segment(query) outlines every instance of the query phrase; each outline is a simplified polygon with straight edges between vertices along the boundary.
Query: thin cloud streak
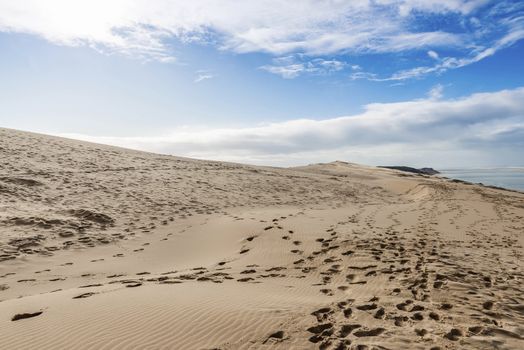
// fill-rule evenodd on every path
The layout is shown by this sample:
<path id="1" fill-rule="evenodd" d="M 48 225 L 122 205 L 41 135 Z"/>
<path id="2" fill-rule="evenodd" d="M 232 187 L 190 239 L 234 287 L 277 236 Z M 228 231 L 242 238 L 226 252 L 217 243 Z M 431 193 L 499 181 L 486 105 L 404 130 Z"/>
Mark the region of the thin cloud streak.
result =
<path id="1" fill-rule="evenodd" d="M 472 50 L 468 56 L 460 58 L 452 57 L 439 58 L 439 54 L 432 50 L 428 51 L 428 56 L 439 62 L 432 66 L 421 66 L 400 71 L 395 73 L 389 77 L 381 78 L 374 73 L 364 72 L 353 73 L 350 77 L 352 80 L 363 79 L 380 82 L 389 81 L 400 81 L 417 78 L 433 73 L 441 74 L 449 70 L 460 68 L 470 65 L 485 59 L 494 55 L 499 51 L 509 47 L 513 45 L 519 41 L 524 39 L 524 15 L 502 21 L 508 26 L 508 30 L 506 34 L 487 47 L 476 48 Z"/>
<path id="2" fill-rule="evenodd" d="M 285 79 L 292 79 L 304 74 L 322 75 L 326 75 L 340 71 L 345 69 L 348 65 L 347 63 L 342 61 L 333 59 L 329 60 L 318 58 L 308 60 L 304 58 L 304 55 L 292 55 L 283 57 L 275 58 L 272 65 L 265 65 L 258 68 L 280 76 Z"/>
<path id="3" fill-rule="evenodd" d="M 199 73 L 197 77 L 194 79 L 194 83 L 199 83 L 206 80 L 211 79 L 213 79 L 215 76 L 213 74 L 205 73 Z"/>

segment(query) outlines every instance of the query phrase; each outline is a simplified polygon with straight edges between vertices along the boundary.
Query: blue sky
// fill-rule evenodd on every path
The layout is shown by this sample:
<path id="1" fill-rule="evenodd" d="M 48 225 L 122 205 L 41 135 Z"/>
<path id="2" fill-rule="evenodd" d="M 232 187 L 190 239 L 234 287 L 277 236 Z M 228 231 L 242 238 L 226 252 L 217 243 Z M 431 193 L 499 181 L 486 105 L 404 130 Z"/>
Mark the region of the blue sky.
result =
<path id="1" fill-rule="evenodd" d="M 0 1 L 0 126 L 65 136 L 170 154 L 271 165 L 294 165 L 339 159 L 369 164 L 400 164 L 442 167 L 524 166 L 524 1 L 455 0 L 295 1 L 271 0 L 245 1 L 147 1 L 143 0 L 83 1 Z"/>

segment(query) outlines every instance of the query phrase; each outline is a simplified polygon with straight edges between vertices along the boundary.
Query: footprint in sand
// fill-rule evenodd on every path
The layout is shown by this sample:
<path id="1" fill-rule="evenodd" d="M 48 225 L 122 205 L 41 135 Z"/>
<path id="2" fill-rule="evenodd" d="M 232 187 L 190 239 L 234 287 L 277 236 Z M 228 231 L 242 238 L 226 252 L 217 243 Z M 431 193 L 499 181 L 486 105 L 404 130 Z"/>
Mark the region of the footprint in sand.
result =
<path id="1" fill-rule="evenodd" d="M 328 296 L 333 296 L 334 294 L 332 290 L 330 289 L 321 289 L 320 292 Z"/>
<path id="2" fill-rule="evenodd" d="M 52 278 L 54 279 L 50 279 L 48 280 L 52 282 L 59 281 L 63 281 L 67 279 L 65 278 Z"/>
<path id="3" fill-rule="evenodd" d="M 424 318 L 422 314 L 423 313 L 417 312 L 415 313 L 411 316 L 411 320 L 412 319 L 416 321 L 422 321 Z"/>
<path id="4" fill-rule="evenodd" d="M 422 328 L 423 329 L 415 329 L 415 332 L 418 336 L 423 337 L 429 332 L 427 330 Z"/>
<path id="5" fill-rule="evenodd" d="M 86 292 L 88 293 L 84 293 L 76 296 L 71 299 L 80 299 L 87 298 L 93 295 L 97 294 L 98 293 L 90 292 Z"/>
<path id="6" fill-rule="evenodd" d="M 237 279 L 238 282 L 247 282 L 252 281 L 255 279 L 248 277 L 244 278 Z"/>
<path id="7" fill-rule="evenodd" d="M 280 330 L 276 332 L 269 335 L 267 339 L 262 343 L 265 344 L 271 341 L 276 341 L 278 342 L 283 340 L 285 336 L 285 333 L 282 331 Z"/>
<path id="8" fill-rule="evenodd" d="M 348 309 L 344 309 L 343 312 L 344 316 L 347 318 L 349 318 L 353 313 L 352 309 L 350 308 L 346 308 Z"/>
<path id="9" fill-rule="evenodd" d="M 429 314 L 429 318 L 433 320 L 438 321 L 440 320 L 440 315 L 434 312 L 430 312 Z"/>
<path id="10" fill-rule="evenodd" d="M 444 335 L 444 337 L 452 341 L 456 341 L 460 339 L 459 338 L 463 336 L 463 332 L 460 329 L 456 328 L 452 328 L 448 333 Z"/>
<path id="11" fill-rule="evenodd" d="M 385 313 L 385 309 L 381 307 L 379 310 L 377 310 L 374 316 L 375 319 L 382 319 L 384 317 Z"/>
<path id="12" fill-rule="evenodd" d="M 358 306 L 356 306 L 357 309 L 363 311 L 367 311 L 376 309 L 378 307 L 377 304 L 373 303 L 374 304 L 366 304 Z"/>
<path id="13" fill-rule="evenodd" d="M 311 327 L 306 330 L 310 332 L 310 333 L 319 334 L 320 334 L 326 330 L 332 329 L 333 328 L 333 324 L 331 323 L 327 323 L 325 324 L 321 324 Z"/>
<path id="14" fill-rule="evenodd" d="M 127 289 L 128 288 L 132 288 L 142 286 L 142 283 L 138 282 L 134 283 L 130 283 L 126 284 Z"/>
<path id="15" fill-rule="evenodd" d="M 487 310 L 492 310 L 492 309 L 494 305 L 493 301 L 487 301 L 482 304 L 482 307 Z"/>
<path id="16" fill-rule="evenodd" d="M 11 321 L 18 321 L 18 320 L 30 318 L 38 316 L 42 314 L 44 312 L 42 311 L 37 311 L 39 312 L 29 313 L 25 313 L 17 314 L 12 317 Z"/>
<path id="17" fill-rule="evenodd" d="M 409 318 L 406 316 L 397 316 L 394 318 L 394 322 L 395 326 L 400 327 L 404 326 L 404 322 L 405 323 L 409 321 Z"/>
<path id="18" fill-rule="evenodd" d="M 104 285 L 101 284 L 91 284 L 87 285 L 80 286 L 77 288 L 85 288 L 96 287 L 100 287 Z"/>
<path id="19" fill-rule="evenodd" d="M 334 314 L 334 312 L 331 308 L 327 307 L 316 310 L 310 314 L 316 317 L 318 322 L 321 322 L 327 319 L 330 315 Z"/>
<path id="20" fill-rule="evenodd" d="M 480 334 L 480 333 L 483 329 L 483 327 L 479 326 L 471 326 L 473 327 L 469 327 L 468 330 L 472 335 L 476 335 Z"/>
<path id="21" fill-rule="evenodd" d="M 356 337 L 370 337 L 377 336 L 383 333 L 386 330 L 383 328 L 374 328 L 376 329 L 366 330 L 360 330 L 353 333 Z"/>
<path id="22" fill-rule="evenodd" d="M 311 333 L 315 334 L 309 338 L 309 341 L 313 343 L 317 343 L 322 341 L 326 338 L 331 336 L 334 332 L 333 325 L 332 323 L 325 323 L 327 324 L 322 324 L 308 328 L 307 330 Z"/>
<path id="23" fill-rule="evenodd" d="M 352 332 L 356 329 L 360 328 L 362 326 L 359 324 L 351 324 L 347 325 L 342 325 L 342 326 L 339 332 L 339 336 L 344 338 L 348 336 Z"/>
<path id="24" fill-rule="evenodd" d="M 443 310 L 449 310 L 453 308 L 453 305 L 452 305 L 448 303 L 443 303 L 440 308 Z"/>

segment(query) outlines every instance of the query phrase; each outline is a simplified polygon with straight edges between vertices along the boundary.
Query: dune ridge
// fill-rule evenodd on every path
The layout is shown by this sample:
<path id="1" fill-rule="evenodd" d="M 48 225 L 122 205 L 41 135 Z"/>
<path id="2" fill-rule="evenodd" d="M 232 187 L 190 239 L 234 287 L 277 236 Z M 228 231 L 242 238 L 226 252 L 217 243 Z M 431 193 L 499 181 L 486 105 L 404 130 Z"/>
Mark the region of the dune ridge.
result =
<path id="1" fill-rule="evenodd" d="M 5 349 L 447 349 L 521 349 L 524 345 L 523 262 L 524 194 L 428 176 L 341 162 L 334 162 L 287 169 L 198 160 L 149 153 L 0 128 L 0 342 Z"/>

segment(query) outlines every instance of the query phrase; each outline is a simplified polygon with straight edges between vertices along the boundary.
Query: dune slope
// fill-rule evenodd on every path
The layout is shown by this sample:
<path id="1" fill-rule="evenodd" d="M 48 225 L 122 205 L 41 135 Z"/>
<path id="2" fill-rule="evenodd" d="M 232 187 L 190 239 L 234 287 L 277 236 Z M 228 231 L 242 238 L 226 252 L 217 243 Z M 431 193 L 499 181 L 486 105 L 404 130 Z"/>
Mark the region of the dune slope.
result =
<path id="1" fill-rule="evenodd" d="M 520 349 L 524 347 L 524 302 L 523 271 L 524 194 L 396 171 L 340 162 L 285 169 L 189 159 L 141 152 L 0 128 L 0 345 L 6 349 L 427 349 Z"/>

